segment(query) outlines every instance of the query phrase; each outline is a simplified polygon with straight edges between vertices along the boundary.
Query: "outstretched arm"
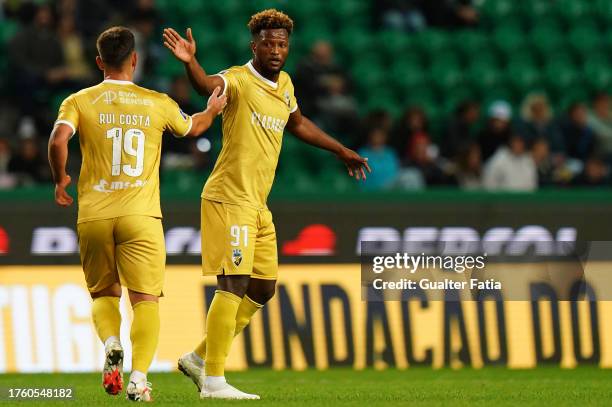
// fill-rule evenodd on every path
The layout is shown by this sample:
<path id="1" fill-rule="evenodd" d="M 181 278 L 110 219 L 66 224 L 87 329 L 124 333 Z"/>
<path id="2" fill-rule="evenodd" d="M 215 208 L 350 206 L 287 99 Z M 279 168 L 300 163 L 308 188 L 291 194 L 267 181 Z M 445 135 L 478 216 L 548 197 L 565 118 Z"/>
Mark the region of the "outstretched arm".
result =
<path id="1" fill-rule="evenodd" d="M 166 28 L 163 33 L 164 43 L 165 47 L 169 49 L 178 60 L 184 63 L 186 72 L 193 87 L 200 95 L 210 95 L 216 87 L 220 87 L 222 94 L 224 91 L 224 82 L 222 78 L 217 75 L 208 75 L 201 66 L 195 57 L 196 49 L 196 44 L 192 34 L 191 28 L 186 29 L 186 39 L 180 36 L 177 31 L 171 28 Z"/>
<path id="2" fill-rule="evenodd" d="M 213 91 L 211 96 L 209 97 L 206 110 L 192 115 L 192 127 L 186 136 L 191 137 L 197 137 L 211 126 L 215 118 L 224 108 L 227 99 L 225 95 L 219 96 L 220 91 L 220 87 L 216 87 Z"/>
<path id="3" fill-rule="evenodd" d="M 301 114 L 299 107 L 295 112 L 290 115 L 287 128 L 290 132 L 303 141 L 314 146 L 327 150 L 333 153 L 344 163 L 347 168 L 349 175 L 358 179 L 366 179 L 366 175 L 365 170 L 371 172 L 367 159 L 362 157 L 354 151 L 346 147 L 342 144 L 319 128 L 310 120 Z"/>
<path id="4" fill-rule="evenodd" d="M 73 129 L 69 126 L 65 124 L 57 124 L 54 128 L 50 136 L 48 150 L 48 157 L 51 168 L 54 184 L 55 182 L 55 201 L 59 206 L 67 207 L 72 204 L 73 199 L 65 190 L 71 181 L 71 177 L 66 174 L 66 165 L 68 154 L 68 142 L 73 133 Z"/>

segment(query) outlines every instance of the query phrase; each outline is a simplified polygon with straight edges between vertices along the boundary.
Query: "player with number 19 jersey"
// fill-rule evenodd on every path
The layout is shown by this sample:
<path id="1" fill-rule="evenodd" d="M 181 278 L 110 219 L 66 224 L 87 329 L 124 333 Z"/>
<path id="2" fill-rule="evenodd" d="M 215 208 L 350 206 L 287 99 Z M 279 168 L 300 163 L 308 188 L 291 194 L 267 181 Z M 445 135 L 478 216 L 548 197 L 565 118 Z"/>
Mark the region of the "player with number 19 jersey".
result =
<path id="1" fill-rule="evenodd" d="M 71 95 L 62 102 L 56 124 L 65 123 L 78 133 L 83 160 L 78 185 L 78 202 L 79 206 L 78 223 L 131 215 L 139 215 L 161 218 L 159 191 L 159 170 L 163 132 L 168 130 L 178 137 L 184 136 L 191 130 L 192 118 L 181 111 L 177 104 L 169 96 L 136 85 L 132 82 L 107 79 L 97 85 Z"/>

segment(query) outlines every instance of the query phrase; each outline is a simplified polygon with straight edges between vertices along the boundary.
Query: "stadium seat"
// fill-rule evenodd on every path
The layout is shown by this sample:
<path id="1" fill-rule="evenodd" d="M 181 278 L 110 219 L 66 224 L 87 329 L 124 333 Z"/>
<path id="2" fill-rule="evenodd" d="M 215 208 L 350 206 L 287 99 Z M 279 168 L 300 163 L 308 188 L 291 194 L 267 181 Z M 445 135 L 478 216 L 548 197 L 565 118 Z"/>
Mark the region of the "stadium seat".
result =
<path id="1" fill-rule="evenodd" d="M 593 92 L 599 91 L 605 89 L 609 89 L 612 85 L 612 66 L 604 56 L 597 58 L 592 58 L 585 61 L 582 72 L 585 80 L 590 86 Z"/>
<path id="2" fill-rule="evenodd" d="M 588 59 L 588 55 L 598 50 L 601 46 L 601 33 L 598 27 L 593 22 L 577 25 L 572 28 L 568 34 L 568 42 L 577 54 L 582 55 Z"/>
<path id="3" fill-rule="evenodd" d="M 483 32 L 472 30 L 462 30 L 453 35 L 452 40 L 454 49 L 458 50 L 466 62 L 472 59 L 481 52 L 489 48 L 489 41 L 487 35 Z"/>
<path id="4" fill-rule="evenodd" d="M 427 56 L 428 60 L 432 60 L 438 56 L 448 51 L 452 46 L 448 33 L 440 30 L 428 29 L 415 35 L 415 45 L 420 51 L 422 55 Z"/>
<path id="5" fill-rule="evenodd" d="M 567 90 L 577 83 L 581 76 L 579 72 L 574 65 L 566 61 L 564 62 L 552 60 L 544 67 L 545 78 L 549 89 L 558 96 L 564 94 Z"/>
<path id="6" fill-rule="evenodd" d="M 492 24 L 506 19 L 511 16 L 516 14 L 518 10 L 517 6 L 518 2 L 513 0 L 485 0 L 480 10 L 482 17 L 487 23 Z"/>
<path id="7" fill-rule="evenodd" d="M 426 72 L 423 66 L 413 63 L 397 62 L 392 65 L 390 72 L 391 74 L 390 80 L 393 84 L 393 86 L 399 94 L 403 94 L 411 89 L 425 84 L 427 80 Z"/>
<path id="8" fill-rule="evenodd" d="M 488 91 L 490 89 L 497 86 L 502 82 L 503 76 L 499 67 L 489 61 L 479 59 L 474 59 L 467 69 L 465 73 L 467 81 L 468 81 L 473 89 L 480 95 L 485 95 Z"/>
<path id="9" fill-rule="evenodd" d="M 376 44 L 378 45 L 388 61 L 393 62 L 398 59 L 404 58 L 408 55 L 413 57 L 416 56 L 413 37 L 402 32 L 390 30 L 386 30 L 378 33 L 375 37 Z"/>
<path id="10" fill-rule="evenodd" d="M 559 15 L 563 18 L 568 25 L 574 24 L 578 21 L 582 19 L 586 19 L 591 16 L 592 8 L 592 1 L 578 0 L 558 0 L 556 4 L 557 11 Z"/>
<path id="11" fill-rule="evenodd" d="M 374 44 L 374 40 L 370 33 L 356 26 L 347 26 L 340 30 L 335 37 L 335 44 L 338 51 L 349 63 L 361 59 L 360 55 L 371 50 Z"/>
<path id="12" fill-rule="evenodd" d="M 453 54 L 443 54 L 433 61 L 429 68 L 430 72 L 431 80 L 438 88 L 445 92 L 459 84 L 463 79 L 463 74 L 458 60 Z"/>
<path id="13" fill-rule="evenodd" d="M 594 11 L 595 16 L 599 19 L 602 26 L 608 26 L 612 21 L 612 2 L 608 0 L 595 0 Z"/>
<path id="14" fill-rule="evenodd" d="M 525 42 L 525 35 L 522 26 L 515 23 L 507 23 L 498 26 L 493 33 L 493 42 L 496 48 L 501 52 L 505 54 L 510 54 L 520 48 L 524 47 Z"/>
<path id="15" fill-rule="evenodd" d="M 509 62 L 506 71 L 508 80 L 510 85 L 514 88 L 517 93 L 524 93 L 541 83 L 541 73 L 534 63 L 527 60 L 517 60 L 519 59 Z"/>
<path id="16" fill-rule="evenodd" d="M 561 48 L 564 44 L 564 37 L 560 27 L 554 24 L 542 24 L 534 27 L 529 34 L 531 45 L 540 53 L 546 54 Z"/>

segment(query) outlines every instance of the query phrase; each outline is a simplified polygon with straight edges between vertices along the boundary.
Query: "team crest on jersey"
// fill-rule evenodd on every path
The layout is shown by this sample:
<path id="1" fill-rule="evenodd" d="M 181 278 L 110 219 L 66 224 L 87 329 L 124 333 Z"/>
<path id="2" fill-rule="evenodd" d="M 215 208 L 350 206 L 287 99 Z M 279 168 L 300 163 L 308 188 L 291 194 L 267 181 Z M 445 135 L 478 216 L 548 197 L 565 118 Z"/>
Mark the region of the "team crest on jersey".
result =
<path id="1" fill-rule="evenodd" d="M 235 265 L 238 266 L 241 264 L 242 260 L 242 253 L 241 249 L 237 248 L 235 249 L 233 249 L 233 251 L 232 260 Z"/>
<path id="2" fill-rule="evenodd" d="M 290 108 L 290 96 L 288 91 L 285 91 L 284 94 L 285 103 L 287 104 L 288 108 Z"/>

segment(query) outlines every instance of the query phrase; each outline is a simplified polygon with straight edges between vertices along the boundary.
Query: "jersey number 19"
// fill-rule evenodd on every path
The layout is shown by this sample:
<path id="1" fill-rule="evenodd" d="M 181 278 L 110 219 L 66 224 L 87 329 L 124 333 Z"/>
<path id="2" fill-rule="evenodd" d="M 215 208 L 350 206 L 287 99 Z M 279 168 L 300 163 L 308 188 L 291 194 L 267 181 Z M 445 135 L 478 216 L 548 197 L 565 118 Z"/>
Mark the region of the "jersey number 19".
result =
<path id="1" fill-rule="evenodd" d="M 123 128 L 116 127 L 107 131 L 106 136 L 113 139 L 113 146 L 112 163 L 111 176 L 119 176 L 122 170 L 127 175 L 133 177 L 138 177 L 143 173 L 144 159 L 144 149 L 145 135 L 140 129 L 129 129 L 123 134 Z M 121 165 L 122 149 L 127 154 L 136 157 L 136 166 L 134 167 L 128 164 Z M 135 137 L 137 144 L 136 148 L 133 147 Z"/>

